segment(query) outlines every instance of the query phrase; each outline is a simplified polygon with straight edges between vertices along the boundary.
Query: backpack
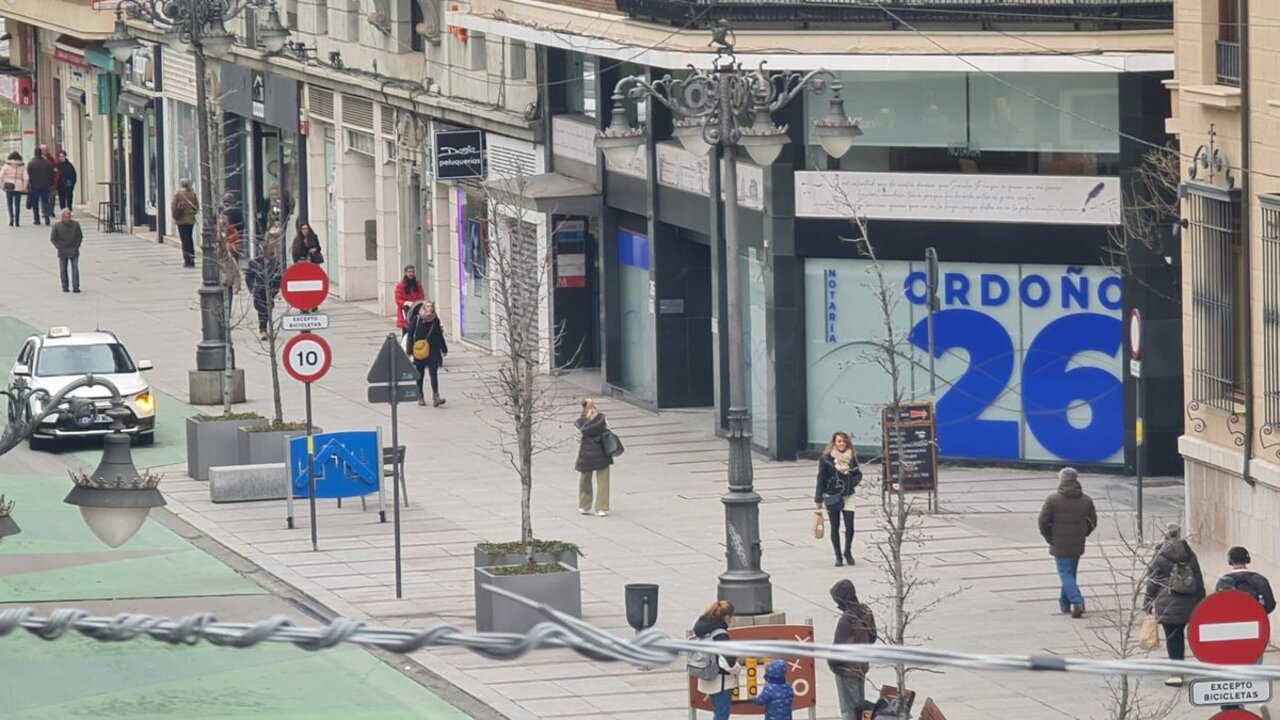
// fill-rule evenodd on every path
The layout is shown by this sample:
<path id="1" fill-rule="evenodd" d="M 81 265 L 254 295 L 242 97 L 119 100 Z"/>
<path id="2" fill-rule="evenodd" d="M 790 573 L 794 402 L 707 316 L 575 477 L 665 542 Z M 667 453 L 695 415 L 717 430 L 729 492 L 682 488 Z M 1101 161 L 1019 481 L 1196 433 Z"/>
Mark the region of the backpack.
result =
<path id="1" fill-rule="evenodd" d="M 1179 594 L 1190 595 L 1196 594 L 1198 588 L 1192 566 L 1186 562 L 1173 563 L 1168 579 L 1168 588 L 1170 592 Z"/>
<path id="2" fill-rule="evenodd" d="M 699 650 L 690 653 L 686 666 L 688 674 L 696 679 L 707 680 L 713 680 L 719 677 L 721 673 L 717 654 L 704 650 Z M 717 628 L 704 639 L 712 640 L 721 635 L 727 635 L 727 631 L 721 628 Z"/>

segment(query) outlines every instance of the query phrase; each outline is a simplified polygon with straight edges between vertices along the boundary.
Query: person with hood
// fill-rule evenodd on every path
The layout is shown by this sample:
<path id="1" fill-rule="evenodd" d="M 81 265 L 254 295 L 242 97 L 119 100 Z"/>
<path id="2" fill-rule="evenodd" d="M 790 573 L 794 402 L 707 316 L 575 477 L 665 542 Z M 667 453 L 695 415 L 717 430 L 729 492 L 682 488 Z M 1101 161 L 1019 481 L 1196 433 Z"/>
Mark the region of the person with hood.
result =
<path id="1" fill-rule="evenodd" d="M 878 638 L 874 615 L 870 608 L 859 601 L 854 584 L 849 579 L 842 579 L 831 587 L 830 594 L 836 606 L 842 613 L 837 623 L 832 644 L 874 644 Z M 841 711 L 843 720 L 860 720 L 860 707 L 865 701 L 865 680 L 869 667 L 868 663 L 829 660 L 828 664 L 835 677 Z"/>
<path id="2" fill-rule="evenodd" d="M 787 662 L 782 659 L 775 659 L 767 667 L 764 676 L 766 683 L 765 688 L 759 692 L 753 700 L 754 704 L 765 706 L 764 716 L 765 720 L 793 720 L 792 708 L 794 701 L 794 692 L 787 679 Z"/>
<path id="3" fill-rule="evenodd" d="M 1267 614 L 1273 612 L 1277 605 L 1269 582 L 1263 575 L 1248 569 L 1251 559 L 1249 551 L 1242 546 L 1235 546 L 1228 550 L 1228 560 L 1231 570 L 1217 581 L 1214 591 L 1235 590 L 1244 592 L 1257 600 Z"/>
<path id="4" fill-rule="evenodd" d="M 851 546 L 853 541 L 855 513 L 852 496 L 862 477 L 849 434 L 838 430 L 834 434 L 820 459 L 814 498 L 816 509 L 821 513 L 824 507 L 830 521 L 830 539 L 835 555 L 835 566 L 854 565 L 855 561 L 851 553 Z M 840 540 L 840 523 L 843 517 L 846 532 L 842 556 Z"/>
<path id="5" fill-rule="evenodd" d="M 395 287 L 394 294 L 397 310 L 396 326 L 402 330 L 402 336 L 408 333 L 408 311 L 415 303 L 426 300 L 422 285 L 416 277 L 416 268 L 412 265 L 407 265 L 404 269 L 402 278 Z"/>
<path id="6" fill-rule="evenodd" d="M 22 197 L 27 191 L 27 176 L 26 167 L 23 162 L 21 153 L 14 151 L 9 154 L 5 163 L 0 169 L 0 185 L 5 191 L 10 226 L 20 226 L 20 213 L 22 205 Z"/>
<path id="7" fill-rule="evenodd" d="M 582 413 L 574 423 L 580 434 L 580 445 L 574 469 L 580 473 L 579 498 L 579 512 L 584 515 L 591 514 L 593 498 L 592 475 L 594 471 L 596 481 L 594 496 L 594 515 L 602 517 L 609 515 L 610 499 L 610 467 L 614 460 L 604 447 L 603 436 L 608 428 L 605 416 L 598 411 L 593 400 L 589 397 L 582 400 Z"/>
<path id="8" fill-rule="evenodd" d="M 54 187 L 55 168 L 53 163 L 45 153 L 38 153 L 28 162 L 26 170 L 29 196 L 28 203 L 33 212 L 35 224 L 39 224 L 42 214 L 46 225 L 51 225 L 53 213 L 52 200 L 52 191 Z"/>
<path id="9" fill-rule="evenodd" d="M 268 340 L 268 330 L 271 322 L 275 296 L 280 292 L 283 273 L 282 264 L 278 258 L 279 246 L 268 243 L 264 250 L 249 261 L 245 273 L 245 282 L 253 296 L 253 304 L 258 316 L 259 333 L 262 340 Z"/>
<path id="10" fill-rule="evenodd" d="M 1155 617 L 1163 628 L 1168 659 L 1181 661 L 1185 659 L 1185 629 L 1195 607 L 1205 596 L 1205 585 L 1198 559 L 1186 540 L 1181 537 L 1181 529 L 1177 524 L 1171 523 L 1166 527 L 1164 541 L 1149 567 L 1145 592 L 1144 609 Z M 1183 679 L 1179 676 L 1173 676 L 1164 681 L 1168 687 L 1182 687 Z"/>
<path id="11" fill-rule="evenodd" d="M 423 387 L 423 376 L 429 377 L 433 395 L 432 406 L 437 407 L 446 403 L 445 399 L 440 397 L 438 374 L 448 350 L 440 318 L 436 313 L 434 303 L 430 301 L 418 301 L 411 306 L 408 312 L 409 322 L 404 338 L 406 350 L 418 371 L 417 385 L 418 393 L 418 403 L 421 407 L 426 405 Z"/>
<path id="12" fill-rule="evenodd" d="M 717 677 L 709 680 L 697 678 L 697 690 L 709 696 L 713 710 L 713 720 L 729 720 L 733 691 L 738 687 L 740 667 L 735 657 L 717 654 L 716 659 L 719 670 Z M 719 600 L 709 606 L 694 624 L 693 633 L 699 640 L 729 641 L 728 628 L 733 619 L 735 609 L 731 601 Z"/>
<path id="13" fill-rule="evenodd" d="M 56 167 L 58 204 L 60 210 L 68 210 L 72 209 L 75 188 L 77 184 L 78 178 L 76 169 L 69 159 L 65 151 L 59 151 Z"/>
<path id="14" fill-rule="evenodd" d="M 192 181 L 186 179 L 179 181 L 180 188 L 174 195 L 171 201 L 171 216 L 178 229 L 182 251 L 184 267 L 191 268 L 195 267 L 195 252 L 193 232 L 200 206 L 198 198 L 192 187 Z"/>
<path id="15" fill-rule="evenodd" d="M 1085 612 L 1085 602 L 1079 587 L 1077 577 L 1079 560 L 1084 552 L 1086 539 L 1097 526 L 1097 518 L 1093 500 L 1082 490 L 1076 469 L 1067 466 L 1059 471 L 1059 485 L 1057 491 L 1045 500 L 1038 518 L 1039 531 L 1049 546 L 1050 554 L 1054 557 L 1056 568 L 1062 587 L 1059 599 L 1059 611 L 1064 614 L 1070 613 L 1073 618 L 1082 618 Z"/>

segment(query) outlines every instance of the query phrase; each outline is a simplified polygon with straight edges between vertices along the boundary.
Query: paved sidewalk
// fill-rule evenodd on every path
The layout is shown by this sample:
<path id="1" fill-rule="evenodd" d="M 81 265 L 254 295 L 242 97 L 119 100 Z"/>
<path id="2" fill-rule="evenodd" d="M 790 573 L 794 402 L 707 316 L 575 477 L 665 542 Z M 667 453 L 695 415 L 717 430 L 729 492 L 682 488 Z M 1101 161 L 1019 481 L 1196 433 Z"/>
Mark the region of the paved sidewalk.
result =
<path id="1" fill-rule="evenodd" d="M 172 513 L 339 614 L 392 625 L 423 626 L 435 621 L 473 626 L 471 546 L 481 540 L 513 540 L 519 529 L 518 484 L 497 444 L 496 414 L 482 397 L 484 378 L 494 361 L 455 342 L 441 384 L 448 404 L 439 408 L 407 407 L 401 415 L 411 506 L 404 514 L 405 599 L 394 599 L 391 528 L 354 504 L 322 503 L 319 518 L 320 552 L 311 552 L 304 511 L 297 530 L 284 529 L 284 502 L 213 505 L 204 484 L 182 477 L 171 438 L 161 437 L 156 460 L 172 465 L 163 485 Z M 652 413 L 605 399 L 601 407 L 629 447 L 613 474 L 613 514 L 605 519 L 578 515 L 572 441 L 535 459 L 534 526 L 537 536 L 577 542 L 585 550 L 582 577 L 585 619 L 628 635 L 623 614 L 623 584 L 654 581 L 662 587 L 658 627 L 681 634 L 715 594 L 716 577 L 723 568 L 724 442 L 713 436 L 707 411 Z M 916 629 L 921 641 L 946 650 L 999 653 L 1085 653 L 1088 631 L 1097 621 L 1071 621 L 1056 614 L 1057 579 L 1034 525 L 1040 502 L 1057 484 L 1050 471 L 949 469 L 943 475 L 940 514 L 924 518 L 921 544 L 907 550 L 943 602 Z M 0 250 L 12 279 L 0 285 L 0 314 L 38 326 L 100 323 L 119 332 L 137 357 L 155 361 L 151 382 L 169 394 L 183 396 L 200 329 L 196 301 L 199 271 L 182 269 L 178 250 L 127 235 L 91 235 L 85 242 L 83 297 L 58 293 L 56 263 L 46 239 L 27 228 L 0 234 Z M 544 652 L 518 662 L 496 662 L 459 650 L 426 650 L 413 656 L 423 665 L 510 718 L 672 719 L 686 717 L 683 668 L 646 671 L 592 662 L 564 652 Z M 766 569 L 773 576 L 775 605 L 793 622 L 813 618 L 819 638 L 829 638 L 836 618 L 826 590 L 839 578 L 851 577 L 882 618 L 888 617 L 874 545 L 878 541 L 871 494 L 859 498 L 857 567 L 833 568 L 827 541 L 813 541 L 809 528 L 814 470 L 812 463 L 774 463 L 756 459 Z M 981 673 L 952 669 L 915 676 L 914 689 L 937 700 L 949 719 L 1099 717 L 1106 692 L 1100 680 L 1092 677 Z M 331 430 L 389 426 L 387 408 L 366 404 L 364 375 L 392 321 L 331 299 L 324 307 L 332 327 L 323 333 L 336 353 L 332 371 L 314 390 L 317 424 Z M 1115 542 L 1114 526 L 1128 523 L 1133 490 L 1125 477 L 1085 477 L 1086 488 L 1097 499 L 1106 542 Z M 270 412 L 269 370 L 253 336 L 237 332 L 239 364 L 246 369 L 252 409 Z M 570 440 L 582 376 L 554 380 L 564 412 L 546 429 L 548 437 Z M 1150 517 L 1179 517 L 1181 484 L 1167 481 L 1147 491 Z M 1111 576 L 1093 548 L 1080 568 L 1086 591 L 1093 599 L 1110 589 Z M 830 675 L 819 670 L 819 718 L 839 717 Z M 286 419 L 302 418 L 302 388 L 284 378 Z M 890 682 L 888 669 L 872 669 L 872 683 Z M 1203 556 L 1207 574 L 1217 570 L 1215 557 Z M 1175 717 L 1192 717 L 1184 706 Z"/>

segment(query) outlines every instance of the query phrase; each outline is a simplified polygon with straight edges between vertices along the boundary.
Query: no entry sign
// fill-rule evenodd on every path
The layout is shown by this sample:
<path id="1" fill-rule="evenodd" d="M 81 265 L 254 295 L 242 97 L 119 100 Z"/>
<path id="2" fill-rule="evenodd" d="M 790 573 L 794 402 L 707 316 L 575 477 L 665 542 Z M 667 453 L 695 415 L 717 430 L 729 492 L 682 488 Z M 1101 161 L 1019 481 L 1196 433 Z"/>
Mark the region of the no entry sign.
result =
<path id="1" fill-rule="evenodd" d="M 295 379 L 304 383 L 316 382 L 326 374 L 331 366 L 332 356 L 329 346 L 321 337 L 312 333 L 296 335 L 285 344 L 283 351 L 285 370 Z"/>
<path id="2" fill-rule="evenodd" d="M 1233 665 L 1252 664 L 1262 657 L 1270 637 L 1269 620 L 1260 603 L 1250 595 L 1237 591 L 1229 590 L 1215 593 L 1199 603 L 1192 614 L 1187 630 L 1189 643 L 1197 659 L 1206 663 Z"/>
<path id="3" fill-rule="evenodd" d="M 302 261 L 292 265 L 283 273 L 281 285 L 281 294 L 286 303 L 299 310 L 310 311 L 320 306 L 327 297 L 329 289 L 329 279 L 322 267 L 310 262 Z"/>
<path id="4" fill-rule="evenodd" d="M 1232 710 L 1226 710 L 1212 716 L 1211 720 L 1261 720 L 1257 715 L 1251 712 L 1243 710 L 1234 709 Z"/>

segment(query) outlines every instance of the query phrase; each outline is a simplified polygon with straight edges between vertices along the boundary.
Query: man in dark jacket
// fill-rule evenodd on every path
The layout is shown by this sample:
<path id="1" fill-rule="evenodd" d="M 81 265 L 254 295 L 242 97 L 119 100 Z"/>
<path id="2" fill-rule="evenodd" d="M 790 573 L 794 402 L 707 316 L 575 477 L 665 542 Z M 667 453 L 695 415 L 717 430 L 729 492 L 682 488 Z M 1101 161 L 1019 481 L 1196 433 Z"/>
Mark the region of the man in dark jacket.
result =
<path id="1" fill-rule="evenodd" d="M 1186 540 L 1181 537 L 1181 527 L 1171 523 L 1166 528 L 1164 541 L 1148 569 L 1144 606 L 1147 612 L 1155 616 L 1163 627 L 1167 654 L 1170 660 L 1185 660 L 1185 629 L 1195 607 L 1205 596 L 1205 586 L 1198 559 Z M 1173 676 L 1164 681 L 1167 686 L 1182 687 L 1183 679 L 1179 676 Z"/>
<path id="2" fill-rule="evenodd" d="M 835 628 L 833 644 L 873 644 L 878 640 L 874 616 L 870 608 L 860 603 L 853 583 L 847 579 L 842 579 L 832 586 L 829 593 L 842 614 Z M 835 678 L 843 720 L 858 720 L 858 706 L 865 701 L 865 678 L 870 666 L 866 663 L 828 661 Z"/>
<path id="3" fill-rule="evenodd" d="M 1236 545 L 1228 550 L 1228 561 L 1232 569 L 1220 578 L 1216 584 L 1215 591 L 1236 590 L 1251 595 L 1263 606 L 1265 613 L 1270 614 L 1277 606 L 1269 581 L 1262 575 L 1247 568 L 1252 559 L 1247 549 Z"/>
<path id="4" fill-rule="evenodd" d="M 83 238 L 83 234 L 79 223 L 74 220 L 70 210 L 63 210 L 60 221 L 52 226 L 50 238 L 52 244 L 57 250 L 59 260 L 61 284 L 63 292 L 81 293 L 78 267 L 78 259 Z M 71 271 L 70 286 L 68 280 L 68 264 Z"/>
<path id="5" fill-rule="evenodd" d="M 71 210 L 73 205 L 74 192 L 78 179 L 76 168 L 69 160 L 65 151 L 59 151 L 56 167 L 58 204 L 60 210 Z"/>
<path id="6" fill-rule="evenodd" d="M 1082 617 L 1085 611 L 1084 600 L 1077 581 L 1079 559 L 1083 555 L 1086 539 L 1097 526 L 1097 517 L 1092 499 L 1082 491 L 1075 468 L 1066 467 L 1059 471 L 1059 486 L 1056 492 L 1048 497 L 1044 503 L 1038 521 L 1040 533 L 1049 545 L 1062 586 L 1059 601 L 1060 610 L 1063 614 L 1070 613 L 1074 619 Z"/>
<path id="7" fill-rule="evenodd" d="M 55 169 L 54 165 L 46 155 L 39 153 L 28 162 L 27 168 L 29 203 L 33 212 L 35 224 L 39 224 L 42 214 L 46 225 L 51 225 L 53 213 L 51 193 L 54 185 L 54 179 Z"/>
<path id="8" fill-rule="evenodd" d="M 250 260 L 245 275 L 245 281 L 252 293 L 254 307 L 258 315 L 259 333 L 263 341 L 268 340 L 269 326 L 273 318 L 274 300 L 281 288 L 283 269 L 275 254 L 269 250 Z"/>

